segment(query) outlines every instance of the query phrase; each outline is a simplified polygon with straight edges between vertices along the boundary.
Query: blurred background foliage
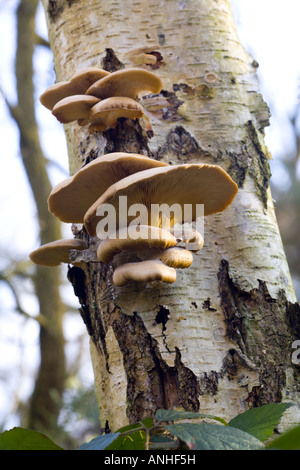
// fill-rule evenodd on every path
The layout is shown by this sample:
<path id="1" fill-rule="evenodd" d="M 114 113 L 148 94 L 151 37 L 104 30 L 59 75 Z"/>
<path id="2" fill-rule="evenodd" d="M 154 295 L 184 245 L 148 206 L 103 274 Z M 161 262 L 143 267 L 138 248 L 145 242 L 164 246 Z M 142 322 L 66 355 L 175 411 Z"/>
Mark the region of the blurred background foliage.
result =
<path id="1" fill-rule="evenodd" d="M 44 201 L 45 182 L 34 187 L 38 174 L 32 177 L 28 153 L 37 155 L 42 165 L 43 180 L 53 186 L 68 175 L 68 159 L 63 129 L 39 103 L 38 97 L 55 79 L 51 52 L 49 48 L 43 10 L 38 0 L 0 0 L 0 135 L 2 146 L 0 160 L 0 202 L 2 213 L 2 234 L 0 245 L 0 430 L 10 429 L 14 426 L 32 427 L 45 432 L 64 448 L 75 448 L 95 433 L 100 434 L 98 410 L 93 390 L 93 376 L 89 354 L 88 336 L 78 311 L 78 302 L 67 279 L 65 265 L 57 276 L 59 280 L 58 307 L 50 318 L 46 311 L 52 297 L 50 284 L 58 279 L 43 281 L 44 288 L 39 287 L 38 282 L 44 275 L 28 261 L 28 253 L 39 245 L 44 233 L 52 233 L 51 220 L 43 218 L 39 198 Z M 284 10 L 281 2 L 265 0 L 231 0 L 232 7 L 241 41 L 250 54 L 261 64 L 258 70 L 262 93 L 270 108 L 272 115 L 270 128 L 266 132 L 266 140 L 273 158 L 270 162 L 272 173 L 272 193 L 279 225 L 297 296 L 300 299 L 300 239 L 299 235 L 300 225 L 300 165 L 299 161 L 300 143 L 298 82 L 300 75 L 300 60 L 296 58 L 295 45 L 283 31 L 296 34 L 297 30 L 292 25 L 298 11 L 297 0 L 287 0 Z M 35 109 L 31 124 L 36 126 L 36 142 L 32 143 L 26 134 L 31 104 Z M 26 63 L 18 77 L 18 68 L 30 53 L 33 69 Z M 57 229 L 66 237 L 70 237 L 70 227 L 64 224 Z M 281 37 L 274 36 L 276 21 L 280 21 Z M 277 15 L 267 16 L 266 3 Z M 56 357 L 58 338 L 63 346 Z M 51 374 L 53 370 L 53 382 L 43 379 Z M 281 80 L 279 88 L 275 87 L 275 78 Z M 270 26 L 275 22 L 275 28 L 267 29 L 266 20 Z M 276 44 L 276 39 L 281 40 L 282 50 Z M 33 86 L 25 89 L 26 79 Z M 249 17 L 249 11 L 254 11 L 253 18 Z M 27 100 L 21 100 L 25 92 Z M 46 398 L 47 406 L 42 405 Z M 30 71 L 30 77 L 24 77 Z M 45 387 L 41 392 L 41 384 Z"/>

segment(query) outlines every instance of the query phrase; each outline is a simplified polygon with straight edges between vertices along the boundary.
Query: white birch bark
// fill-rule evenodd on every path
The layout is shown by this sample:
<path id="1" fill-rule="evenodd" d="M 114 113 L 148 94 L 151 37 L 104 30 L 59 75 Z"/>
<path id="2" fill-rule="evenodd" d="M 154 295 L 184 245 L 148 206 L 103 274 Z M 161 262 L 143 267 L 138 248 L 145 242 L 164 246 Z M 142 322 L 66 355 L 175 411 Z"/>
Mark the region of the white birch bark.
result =
<path id="1" fill-rule="evenodd" d="M 256 74 L 256 64 L 239 43 L 228 0 L 116 0 L 112 1 L 94 0 L 44 1 L 57 81 L 66 80 L 81 67 L 116 63 L 116 57 L 124 67 L 137 66 L 130 59 L 130 53 L 138 47 L 161 55 L 157 69 L 143 64 L 163 80 L 162 96 L 170 105 L 159 112 L 147 112 L 155 135 L 150 139 L 145 139 L 145 131 L 137 130 L 140 138 L 136 139 L 134 134 L 120 129 L 117 139 L 98 134 L 90 135 L 75 123 L 65 126 L 69 153 L 71 175 L 92 158 L 116 150 L 141 153 L 172 163 L 215 163 L 226 169 L 239 186 L 239 191 L 232 205 L 222 213 L 205 218 L 204 248 L 194 256 L 194 262 L 189 269 L 178 271 L 176 283 L 172 286 L 138 287 L 133 284 L 120 289 L 112 286 L 109 270 L 102 279 L 94 266 L 85 268 L 86 279 L 91 283 L 101 283 L 101 291 L 95 300 L 106 313 L 101 320 L 101 341 L 92 340 L 92 354 L 102 425 L 107 421 L 112 430 L 135 419 L 153 412 L 158 406 L 197 409 L 229 419 L 251 406 L 283 399 L 298 401 L 296 373 L 289 358 L 290 345 L 299 325 L 292 328 L 286 318 L 295 317 L 296 300 L 276 220 L 269 184 L 268 151 L 265 146 L 263 129 L 268 123 L 268 109 L 259 92 Z M 135 389 L 127 367 L 128 346 L 122 346 L 118 324 L 120 316 L 132 325 L 140 325 L 155 353 L 163 377 L 164 400 L 157 400 L 155 393 L 139 407 L 134 405 L 138 400 L 139 390 Z M 140 369 L 144 367 L 140 393 L 143 397 L 152 383 L 143 356 L 147 348 L 141 348 Z M 191 378 L 190 389 L 185 397 L 183 390 L 187 374 Z M 89 284 L 87 290 L 90 300 L 93 295 Z M 276 377 L 282 384 L 275 387 Z M 270 376 L 264 372 L 270 367 Z"/>

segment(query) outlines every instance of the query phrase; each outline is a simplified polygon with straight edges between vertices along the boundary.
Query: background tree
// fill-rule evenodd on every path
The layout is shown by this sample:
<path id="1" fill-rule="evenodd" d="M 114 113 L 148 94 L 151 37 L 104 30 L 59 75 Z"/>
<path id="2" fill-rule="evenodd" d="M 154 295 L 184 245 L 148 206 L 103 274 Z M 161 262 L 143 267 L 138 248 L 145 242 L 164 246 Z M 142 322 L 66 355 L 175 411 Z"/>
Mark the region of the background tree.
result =
<path id="1" fill-rule="evenodd" d="M 45 165 L 45 158 L 40 146 L 34 106 L 33 73 L 33 51 L 36 40 L 35 25 L 35 17 L 38 0 L 34 1 L 20 1 L 17 13 L 17 43 L 16 66 L 17 90 L 18 102 L 15 106 L 8 103 L 9 109 L 18 126 L 20 135 L 20 149 L 23 163 L 36 204 L 40 229 L 40 239 L 48 242 L 61 236 L 60 223 L 51 216 L 48 211 L 46 200 L 51 187 Z M 40 330 L 41 362 L 28 415 L 28 426 L 37 429 L 52 431 L 56 423 L 61 405 L 65 376 L 64 341 L 62 326 L 63 305 L 60 296 L 59 288 L 60 284 L 60 277 L 58 269 L 50 270 L 38 266 L 33 276 L 33 280 L 40 309 Z"/>

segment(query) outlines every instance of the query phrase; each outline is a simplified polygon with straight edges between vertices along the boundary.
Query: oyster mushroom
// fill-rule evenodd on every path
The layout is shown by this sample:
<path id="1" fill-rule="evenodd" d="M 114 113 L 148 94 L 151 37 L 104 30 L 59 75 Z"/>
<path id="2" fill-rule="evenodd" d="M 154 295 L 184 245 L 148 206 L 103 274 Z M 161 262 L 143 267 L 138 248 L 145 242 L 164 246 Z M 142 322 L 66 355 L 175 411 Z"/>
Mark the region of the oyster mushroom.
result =
<path id="1" fill-rule="evenodd" d="M 119 213 L 120 196 L 127 196 L 127 208 L 137 203 L 142 204 L 145 209 L 146 214 L 142 224 L 166 228 L 170 228 L 176 223 L 191 222 L 197 218 L 197 205 L 204 204 L 204 216 L 222 211 L 233 201 L 238 189 L 237 185 L 223 169 L 217 165 L 199 164 L 189 164 L 150 169 L 133 174 L 119 181 L 108 188 L 92 205 L 87 211 L 84 217 L 84 224 L 88 234 L 95 237 L 97 230 L 97 225 L 101 218 L 98 209 L 104 204 L 108 203 Z M 129 226 L 134 217 L 127 214 L 121 218 L 125 226 Z M 189 205 L 190 209 L 187 219 L 184 213 L 185 205 Z M 177 211 L 169 211 L 175 203 Z M 116 229 L 123 228 L 118 226 L 120 218 L 116 223 Z M 167 211 L 160 210 L 162 204 Z"/>
<path id="2" fill-rule="evenodd" d="M 49 266 L 57 266 L 62 263 L 69 263 L 70 261 L 69 254 L 70 250 L 82 250 L 86 249 L 86 244 L 83 240 L 79 239 L 64 239 L 62 240 L 58 240 L 45 244 L 41 246 L 37 249 L 31 252 L 29 256 L 32 262 L 38 265 Z"/>
<path id="3" fill-rule="evenodd" d="M 148 169 L 158 167 L 164 167 L 168 165 L 163 162 L 155 160 L 143 155 L 131 153 L 116 152 L 104 155 L 97 158 L 83 167 L 74 175 L 65 179 L 56 185 L 52 190 L 48 199 L 48 208 L 50 212 L 63 222 L 78 223 L 83 223 L 84 215 L 91 205 L 112 185 L 118 181 L 134 173 Z"/>
<path id="4" fill-rule="evenodd" d="M 52 85 L 45 90 L 40 97 L 40 101 L 42 105 L 51 110 L 57 102 L 68 96 L 72 95 L 85 94 L 86 90 L 95 82 L 104 77 L 110 74 L 110 73 L 104 70 L 94 67 L 88 67 L 80 70 L 74 74 L 70 80 L 58 82 Z"/>
<path id="5" fill-rule="evenodd" d="M 95 96 L 101 99 L 105 99 L 110 97 L 117 96 L 128 97 L 134 99 L 138 97 L 143 92 L 153 93 L 156 94 L 160 92 L 162 88 L 162 81 L 157 75 L 147 70 L 136 68 L 127 68 L 114 72 L 107 76 L 95 82 L 87 89 L 86 94 Z"/>

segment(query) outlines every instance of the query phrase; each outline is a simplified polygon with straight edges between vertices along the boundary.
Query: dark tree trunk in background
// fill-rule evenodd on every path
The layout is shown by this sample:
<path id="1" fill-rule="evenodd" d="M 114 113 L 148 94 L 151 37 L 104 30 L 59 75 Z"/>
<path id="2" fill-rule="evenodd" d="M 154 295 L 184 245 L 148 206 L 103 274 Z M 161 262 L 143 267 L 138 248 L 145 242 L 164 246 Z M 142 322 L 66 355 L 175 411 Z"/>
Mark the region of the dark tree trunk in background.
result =
<path id="1" fill-rule="evenodd" d="M 34 106 L 33 71 L 33 55 L 35 43 L 35 17 L 38 0 L 21 0 L 17 10 L 17 46 L 15 68 L 16 72 L 18 104 L 14 107 L 10 107 L 11 113 L 18 125 L 20 138 L 20 149 L 23 163 L 33 195 L 37 210 L 37 214 L 40 230 L 40 240 L 42 244 L 61 238 L 60 223 L 48 212 L 47 200 L 51 187 L 46 168 L 46 161 L 40 146 Z M 40 326 L 40 349 L 41 355 L 39 369 L 30 405 L 27 426 L 31 428 L 50 433 L 54 433 L 59 412 L 61 407 L 62 395 L 64 389 L 65 373 L 64 338 L 62 328 L 63 305 L 61 299 L 59 290 L 60 284 L 60 272 L 58 268 L 48 269 L 37 265 L 33 281 L 38 301 L 40 318 L 44 318 Z"/>

